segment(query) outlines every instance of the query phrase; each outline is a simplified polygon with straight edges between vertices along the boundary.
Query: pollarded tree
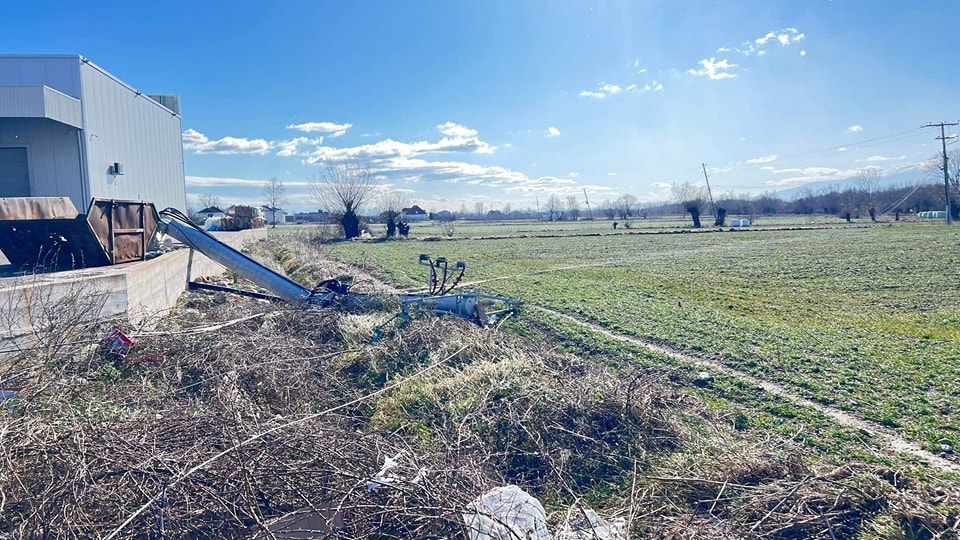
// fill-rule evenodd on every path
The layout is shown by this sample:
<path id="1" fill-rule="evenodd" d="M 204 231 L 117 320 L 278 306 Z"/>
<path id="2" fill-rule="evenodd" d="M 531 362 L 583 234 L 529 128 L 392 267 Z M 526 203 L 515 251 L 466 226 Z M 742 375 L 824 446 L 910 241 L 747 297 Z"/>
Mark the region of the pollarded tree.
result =
<path id="1" fill-rule="evenodd" d="M 327 161 L 321 164 L 320 173 L 311 180 L 311 193 L 319 206 L 339 219 L 345 238 L 350 239 L 360 236 L 360 224 L 359 213 L 377 185 L 376 173 L 365 163 L 339 163 Z"/>
<path id="2" fill-rule="evenodd" d="M 402 215 L 402 211 L 407 203 L 407 199 L 406 192 L 395 190 L 382 190 L 377 197 L 377 204 L 381 211 L 381 215 L 386 221 L 387 230 L 386 234 L 387 238 L 391 238 L 396 235 L 398 223 Z"/>
<path id="3" fill-rule="evenodd" d="M 703 195 L 704 188 L 692 182 L 686 182 L 680 183 L 674 182 L 671 188 L 671 194 L 675 203 L 682 208 L 685 212 L 690 214 L 695 228 L 701 228 L 700 215 L 701 209 L 705 204 L 704 193 Z"/>

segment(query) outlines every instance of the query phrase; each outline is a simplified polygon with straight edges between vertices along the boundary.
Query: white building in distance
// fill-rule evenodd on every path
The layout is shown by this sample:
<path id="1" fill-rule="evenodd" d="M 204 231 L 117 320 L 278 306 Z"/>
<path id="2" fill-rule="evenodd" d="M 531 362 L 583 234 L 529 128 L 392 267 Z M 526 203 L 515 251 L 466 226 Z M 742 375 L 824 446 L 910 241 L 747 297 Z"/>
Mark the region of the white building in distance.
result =
<path id="1" fill-rule="evenodd" d="M 151 201 L 160 209 L 171 206 L 186 211 L 186 201 L 179 96 L 143 94 L 80 55 L 0 55 L 0 197 L 69 197 L 79 211 L 85 214 L 92 198 Z"/>

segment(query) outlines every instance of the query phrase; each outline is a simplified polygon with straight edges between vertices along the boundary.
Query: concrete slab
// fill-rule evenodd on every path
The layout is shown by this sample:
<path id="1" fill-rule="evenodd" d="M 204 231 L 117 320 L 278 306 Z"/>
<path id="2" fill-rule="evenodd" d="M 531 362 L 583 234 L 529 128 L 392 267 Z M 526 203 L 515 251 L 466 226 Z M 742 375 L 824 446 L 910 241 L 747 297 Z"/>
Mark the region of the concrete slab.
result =
<path id="1" fill-rule="evenodd" d="M 54 321 L 70 317 L 82 322 L 121 316 L 136 325 L 150 326 L 150 322 L 161 317 L 176 305 L 180 295 L 187 289 L 188 282 L 202 276 L 207 277 L 222 274 L 226 269 L 193 249 L 183 248 L 150 260 L 112 266 L 42 274 L 7 277 L 0 278 L 0 339 L 19 339 L 49 326 Z M 266 239 L 267 229 L 253 229 L 237 232 L 213 232 L 220 241 L 239 249 L 246 243 Z"/>

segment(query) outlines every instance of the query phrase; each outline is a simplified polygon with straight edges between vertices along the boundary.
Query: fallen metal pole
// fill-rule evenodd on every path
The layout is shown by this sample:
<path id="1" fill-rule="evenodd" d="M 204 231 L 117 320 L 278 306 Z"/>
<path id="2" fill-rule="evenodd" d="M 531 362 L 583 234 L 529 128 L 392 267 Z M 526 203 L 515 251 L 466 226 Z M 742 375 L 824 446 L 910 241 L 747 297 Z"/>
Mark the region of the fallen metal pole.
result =
<path id="1" fill-rule="evenodd" d="M 166 209 L 160 213 L 162 228 L 166 233 L 232 271 L 270 291 L 288 302 L 301 303 L 311 300 L 311 291 L 289 278 L 266 267 L 239 251 L 221 242 L 205 231 L 195 226 L 174 210 Z M 327 298 L 317 298 L 322 302 L 332 299 L 332 294 Z"/>

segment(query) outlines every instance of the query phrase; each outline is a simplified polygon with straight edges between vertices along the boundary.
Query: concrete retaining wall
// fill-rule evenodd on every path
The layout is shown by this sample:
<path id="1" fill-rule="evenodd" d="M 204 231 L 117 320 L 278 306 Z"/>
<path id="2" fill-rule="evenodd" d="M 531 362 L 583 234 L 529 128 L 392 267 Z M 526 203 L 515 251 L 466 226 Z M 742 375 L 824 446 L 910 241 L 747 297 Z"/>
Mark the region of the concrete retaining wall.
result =
<path id="1" fill-rule="evenodd" d="M 134 324 L 148 326 L 175 306 L 181 294 L 186 290 L 188 282 L 202 276 L 216 276 L 226 271 L 223 267 L 194 250 L 184 248 L 150 260 L 114 266 L 44 274 L 0 278 L 0 339 L 20 339 L 62 320 L 88 321 L 113 317 L 124 317 Z M 238 249 L 248 242 L 266 239 L 267 229 L 254 229 L 237 232 L 218 232 L 212 233 L 221 241 Z"/>

